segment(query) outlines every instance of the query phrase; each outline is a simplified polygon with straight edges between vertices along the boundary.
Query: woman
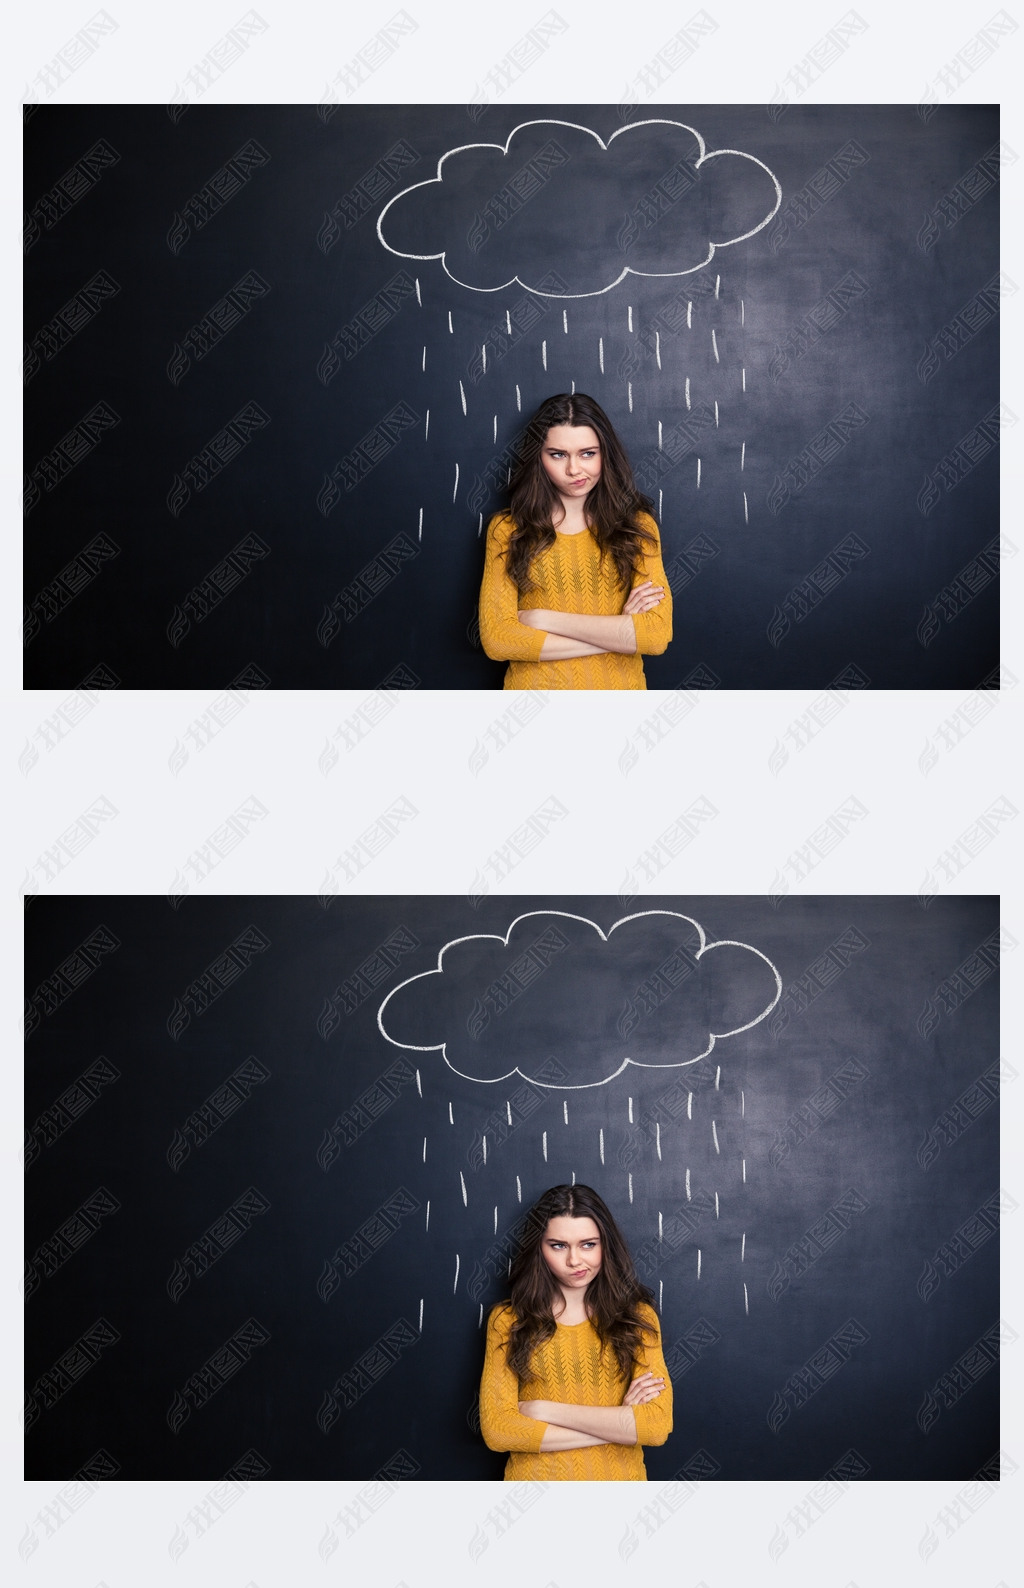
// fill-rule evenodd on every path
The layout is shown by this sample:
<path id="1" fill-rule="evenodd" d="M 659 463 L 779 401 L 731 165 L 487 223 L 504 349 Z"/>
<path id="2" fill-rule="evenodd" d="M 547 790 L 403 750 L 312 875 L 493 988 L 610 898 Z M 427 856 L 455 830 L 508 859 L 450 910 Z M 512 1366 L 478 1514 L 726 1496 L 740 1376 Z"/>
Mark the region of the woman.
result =
<path id="1" fill-rule="evenodd" d="M 649 1289 L 638 1281 L 626 1244 L 602 1198 L 590 1187 L 562 1185 L 547 1191 L 532 1209 L 510 1275 L 510 1300 L 495 1307 L 489 1317 L 480 1399 L 481 1432 L 489 1448 L 510 1452 L 504 1480 L 646 1480 L 641 1445 L 664 1443 L 672 1427 L 672 1394 L 660 1346 L 660 1332 Z"/>
<path id="2" fill-rule="evenodd" d="M 651 503 L 637 490 L 626 454 L 603 410 L 592 398 L 579 393 L 548 398 L 530 420 L 510 490 L 510 512 L 493 517 L 488 527 L 486 561 L 480 600 L 480 634 L 487 655 L 509 661 L 505 689 L 646 689 L 641 654 L 661 654 L 671 639 L 671 595 L 662 565 L 657 525 L 650 515 Z"/>

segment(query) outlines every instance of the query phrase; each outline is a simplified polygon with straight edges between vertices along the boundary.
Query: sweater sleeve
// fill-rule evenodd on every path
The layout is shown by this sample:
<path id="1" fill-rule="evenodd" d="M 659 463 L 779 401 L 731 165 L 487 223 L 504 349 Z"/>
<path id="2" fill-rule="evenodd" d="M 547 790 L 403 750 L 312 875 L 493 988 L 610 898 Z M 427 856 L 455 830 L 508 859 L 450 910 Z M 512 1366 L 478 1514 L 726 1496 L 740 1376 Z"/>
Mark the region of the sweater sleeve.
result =
<path id="1" fill-rule="evenodd" d="M 485 565 L 479 604 L 479 620 L 481 643 L 486 654 L 496 660 L 538 662 L 545 637 L 544 632 L 520 623 L 518 616 L 519 598 L 517 587 L 506 572 L 505 553 L 514 525 L 507 515 L 499 514 L 491 519 L 487 533 Z"/>
<path id="2" fill-rule="evenodd" d="M 488 1447 L 497 1451 L 539 1453 L 542 1438 L 548 1424 L 519 1413 L 519 1380 L 507 1364 L 505 1346 L 511 1329 L 512 1315 L 507 1305 L 500 1305 L 492 1310 L 488 1318 L 485 1359 L 480 1390 L 480 1416 L 481 1432 Z"/>
<path id="3" fill-rule="evenodd" d="M 637 1443 L 641 1445 L 660 1445 L 665 1443 L 672 1429 L 673 1397 L 671 1384 L 663 1356 L 659 1326 L 657 1336 L 644 1335 L 645 1344 L 639 1353 L 635 1377 L 647 1370 L 665 1379 L 665 1387 L 654 1400 L 633 1408 L 637 1427 Z M 641 1312 L 647 1321 L 658 1325 L 657 1315 L 650 1307 L 642 1307 Z"/>
<path id="4" fill-rule="evenodd" d="M 633 615 L 638 654 L 663 654 L 672 638 L 672 594 L 663 564 L 657 523 L 649 516 L 645 514 L 640 517 L 641 526 L 656 537 L 656 545 L 648 548 L 639 565 L 633 581 L 633 588 L 647 579 L 664 588 L 664 595 L 658 605 L 649 612 Z"/>

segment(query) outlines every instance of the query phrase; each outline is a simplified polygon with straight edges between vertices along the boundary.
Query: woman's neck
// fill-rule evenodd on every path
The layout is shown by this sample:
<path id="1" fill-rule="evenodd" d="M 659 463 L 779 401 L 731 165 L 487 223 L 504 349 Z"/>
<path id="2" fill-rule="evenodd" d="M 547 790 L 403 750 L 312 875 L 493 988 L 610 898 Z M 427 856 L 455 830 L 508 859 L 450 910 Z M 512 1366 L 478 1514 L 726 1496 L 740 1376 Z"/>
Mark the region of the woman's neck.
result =
<path id="1" fill-rule="evenodd" d="M 560 504 L 562 516 L 558 517 L 558 509 L 552 514 L 552 525 L 555 529 L 567 534 L 581 533 L 589 527 L 586 517 L 584 503 L 571 502 L 566 504 L 563 500 Z"/>
<path id="2" fill-rule="evenodd" d="M 573 1325 L 587 1320 L 590 1315 L 586 1303 L 586 1297 L 585 1293 L 572 1292 L 568 1294 L 562 1291 L 562 1310 L 558 1310 L 556 1305 L 554 1315 L 557 1323 L 569 1325 Z"/>

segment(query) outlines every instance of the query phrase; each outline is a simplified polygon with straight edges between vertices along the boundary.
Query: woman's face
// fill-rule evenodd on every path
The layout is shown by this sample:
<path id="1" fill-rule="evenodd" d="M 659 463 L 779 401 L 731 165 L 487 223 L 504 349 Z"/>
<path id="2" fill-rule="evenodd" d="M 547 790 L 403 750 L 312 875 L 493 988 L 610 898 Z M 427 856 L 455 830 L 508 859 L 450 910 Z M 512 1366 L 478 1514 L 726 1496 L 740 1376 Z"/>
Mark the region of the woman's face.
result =
<path id="1" fill-rule="evenodd" d="M 556 1281 L 564 1291 L 583 1291 L 599 1271 L 602 1263 L 602 1247 L 599 1226 L 589 1217 L 560 1216 L 549 1220 L 542 1241 L 541 1248 L 544 1260 Z"/>
<path id="2" fill-rule="evenodd" d="M 589 426 L 558 425 L 549 429 L 541 452 L 541 459 L 545 472 L 557 491 L 566 501 L 582 500 L 600 479 L 602 467 L 600 441 L 595 431 Z"/>

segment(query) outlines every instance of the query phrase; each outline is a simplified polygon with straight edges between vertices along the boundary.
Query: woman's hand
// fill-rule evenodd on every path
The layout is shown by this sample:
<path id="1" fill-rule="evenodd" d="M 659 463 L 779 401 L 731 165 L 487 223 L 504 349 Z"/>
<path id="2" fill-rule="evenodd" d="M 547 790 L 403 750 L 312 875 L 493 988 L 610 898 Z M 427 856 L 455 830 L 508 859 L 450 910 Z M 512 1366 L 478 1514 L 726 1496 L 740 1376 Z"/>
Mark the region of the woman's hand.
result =
<path id="1" fill-rule="evenodd" d="M 656 586 L 652 581 L 646 580 L 636 586 L 630 593 L 623 607 L 623 613 L 633 615 L 649 611 L 658 605 L 664 596 L 664 588 Z"/>
<path id="2" fill-rule="evenodd" d="M 622 1404 L 626 1406 L 634 1406 L 644 1404 L 654 1399 L 661 1391 L 664 1386 L 664 1379 L 657 1377 L 649 1371 L 633 1380 L 623 1398 Z"/>

